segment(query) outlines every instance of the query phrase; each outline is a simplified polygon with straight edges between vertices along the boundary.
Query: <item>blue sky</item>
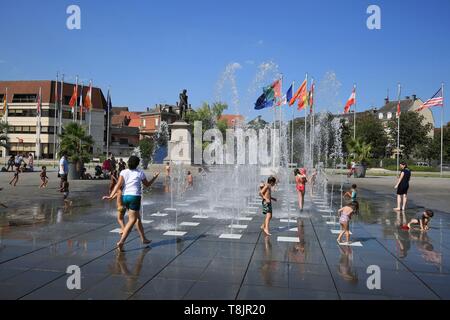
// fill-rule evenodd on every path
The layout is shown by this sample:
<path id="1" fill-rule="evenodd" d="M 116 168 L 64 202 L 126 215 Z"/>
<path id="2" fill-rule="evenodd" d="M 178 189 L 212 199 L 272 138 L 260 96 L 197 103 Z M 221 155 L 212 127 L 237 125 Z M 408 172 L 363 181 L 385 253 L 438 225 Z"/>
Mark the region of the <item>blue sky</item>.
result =
<path id="1" fill-rule="evenodd" d="M 318 108 L 340 112 L 355 82 L 358 87 L 358 109 L 381 105 L 389 88 L 391 99 L 396 98 L 396 84 L 402 82 L 402 97 L 415 93 L 424 100 L 434 94 L 442 82 L 450 84 L 450 21 L 450 0 L 423 0 L 393 1 L 378 0 L 304 1 L 227 0 L 155 1 L 134 0 L 124 1 L 74 1 L 52 0 L 30 1 L 16 0 L 2 4 L 0 66 L 0 80 L 43 79 L 54 79 L 57 71 L 65 73 L 67 79 L 73 82 L 77 74 L 86 81 L 91 79 L 106 92 L 111 85 L 113 105 L 125 105 L 134 110 L 141 110 L 156 103 L 176 103 L 180 90 L 187 88 L 191 105 L 197 107 L 204 101 L 212 102 L 220 98 L 230 105 L 229 114 L 237 110 L 249 119 L 261 114 L 267 119 L 271 119 L 271 110 L 253 111 L 253 104 L 260 94 L 262 86 L 271 82 L 273 76 L 278 72 L 283 74 L 284 91 L 292 81 L 301 82 L 306 72 L 320 84 L 326 74 L 335 76 L 336 80 L 324 86 L 322 81 L 322 96 L 318 96 Z M 67 30 L 66 25 L 66 9 L 71 3 L 81 7 L 81 30 Z M 370 30 L 366 27 L 367 7 L 373 3 L 381 7 L 381 30 Z M 235 92 L 228 77 L 221 77 L 229 64 L 234 65 Z M 259 66 L 264 63 L 270 67 L 268 74 L 258 74 Z M 450 110 L 445 117 L 450 122 Z M 436 112 L 436 121 L 441 116 Z"/>

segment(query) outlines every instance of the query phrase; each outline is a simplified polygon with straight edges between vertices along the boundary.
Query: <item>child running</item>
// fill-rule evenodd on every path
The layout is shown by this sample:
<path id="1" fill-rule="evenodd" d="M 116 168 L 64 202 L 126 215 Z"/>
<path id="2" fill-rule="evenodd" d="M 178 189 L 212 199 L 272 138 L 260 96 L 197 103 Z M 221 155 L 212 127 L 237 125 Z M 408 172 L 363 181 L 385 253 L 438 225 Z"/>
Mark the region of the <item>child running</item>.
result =
<path id="1" fill-rule="evenodd" d="M 21 172 L 20 166 L 16 166 L 15 169 L 14 175 L 12 180 L 8 183 L 11 185 L 15 187 L 19 179 L 19 175 Z"/>
<path id="2" fill-rule="evenodd" d="M 145 237 L 144 229 L 142 224 L 140 215 L 142 184 L 146 187 L 150 187 L 159 175 L 159 173 L 155 174 L 152 179 L 148 181 L 143 171 L 139 170 L 138 167 L 141 160 L 136 156 L 131 156 L 128 161 L 128 169 L 123 170 L 120 174 L 119 179 L 114 189 L 109 196 L 104 196 L 103 200 L 110 200 L 117 196 L 118 190 L 122 189 L 122 200 L 123 204 L 128 211 L 129 218 L 120 240 L 117 244 L 117 248 L 121 251 L 123 251 L 123 246 L 133 227 L 137 222 L 137 229 L 143 244 L 148 244 L 152 242 Z"/>
<path id="3" fill-rule="evenodd" d="M 420 213 L 415 217 L 417 218 L 412 219 L 404 229 L 411 229 L 412 224 L 413 225 L 419 225 L 421 231 L 425 231 L 429 230 L 429 224 L 431 220 L 431 219 L 434 215 L 434 211 L 428 209 L 423 212 L 424 213 Z"/>
<path id="4" fill-rule="evenodd" d="M 271 175 L 268 179 L 267 183 L 260 189 L 260 195 L 262 198 L 262 205 L 263 209 L 262 212 L 265 216 L 266 215 L 264 223 L 261 225 L 261 229 L 263 230 L 266 235 L 270 236 L 269 229 L 269 224 L 272 217 L 272 202 L 270 201 L 277 201 L 276 199 L 271 196 L 272 188 L 275 186 L 276 182 L 276 178 L 272 176 Z"/>
<path id="5" fill-rule="evenodd" d="M 117 216 L 117 220 L 119 224 L 121 231 L 118 233 L 122 235 L 125 228 L 124 217 L 126 210 L 127 209 L 123 206 L 122 197 L 122 191 L 120 188 L 113 197 L 116 198 Z M 115 169 L 111 175 L 111 177 L 109 191 L 110 195 L 111 194 L 117 184 L 119 177 L 118 179 L 118 174 L 116 170 Z M 126 169 L 122 169 L 121 171 L 125 170 Z"/>
<path id="6" fill-rule="evenodd" d="M 342 238 L 344 234 L 346 235 L 346 239 L 347 241 L 345 243 L 351 243 L 350 240 L 350 235 L 349 226 L 351 218 L 351 217 L 355 212 L 355 203 L 352 203 L 345 206 L 338 210 L 339 220 L 340 225 L 341 227 L 341 231 L 338 236 L 337 241 L 340 245 L 341 244 L 345 242 L 341 242 Z"/>
<path id="7" fill-rule="evenodd" d="M 41 184 L 39 188 L 43 188 L 47 187 L 48 181 L 49 179 L 46 172 L 46 166 L 42 166 L 42 169 L 40 174 Z"/>

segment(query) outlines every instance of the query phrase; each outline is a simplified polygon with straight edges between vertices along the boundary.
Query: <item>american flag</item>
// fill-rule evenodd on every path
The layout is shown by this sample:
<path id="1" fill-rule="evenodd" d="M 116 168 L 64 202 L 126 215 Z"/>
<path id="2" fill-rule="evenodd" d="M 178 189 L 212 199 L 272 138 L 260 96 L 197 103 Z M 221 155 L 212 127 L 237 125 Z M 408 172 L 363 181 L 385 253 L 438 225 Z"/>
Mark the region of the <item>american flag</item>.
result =
<path id="1" fill-rule="evenodd" d="M 443 106 L 443 97 L 442 88 L 440 88 L 433 97 L 427 100 L 417 111 L 421 111 L 427 108 L 433 107 L 436 106 Z"/>

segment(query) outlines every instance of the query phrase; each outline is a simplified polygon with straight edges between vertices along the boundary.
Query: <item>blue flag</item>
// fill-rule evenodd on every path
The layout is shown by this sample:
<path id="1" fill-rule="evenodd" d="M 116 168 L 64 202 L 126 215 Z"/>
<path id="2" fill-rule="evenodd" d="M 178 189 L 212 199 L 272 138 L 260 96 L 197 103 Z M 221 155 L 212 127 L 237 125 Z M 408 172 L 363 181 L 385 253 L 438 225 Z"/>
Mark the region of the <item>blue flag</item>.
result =
<path id="1" fill-rule="evenodd" d="M 255 110 L 260 110 L 266 108 L 272 107 L 274 103 L 274 99 L 272 98 L 271 100 L 267 100 L 266 92 L 264 92 L 257 100 L 255 104 Z"/>
<path id="2" fill-rule="evenodd" d="M 286 99 L 288 102 L 291 101 L 293 94 L 293 86 L 292 83 L 288 90 L 286 94 Z"/>

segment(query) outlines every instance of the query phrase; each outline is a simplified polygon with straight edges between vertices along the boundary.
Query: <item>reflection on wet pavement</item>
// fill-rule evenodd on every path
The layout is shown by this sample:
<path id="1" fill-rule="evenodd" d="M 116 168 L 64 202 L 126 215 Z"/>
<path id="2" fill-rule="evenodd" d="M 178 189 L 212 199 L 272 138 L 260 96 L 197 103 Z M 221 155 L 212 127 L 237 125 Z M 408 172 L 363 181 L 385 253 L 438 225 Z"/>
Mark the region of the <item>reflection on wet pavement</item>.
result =
<path id="1" fill-rule="evenodd" d="M 393 212 L 391 204 L 383 195 L 371 194 L 368 202 L 369 192 L 360 191 L 361 197 L 359 214 L 353 218 L 351 230 L 353 241 L 361 241 L 362 247 L 338 246 L 321 212 L 306 198 L 306 212 L 284 213 L 280 204 L 274 204 L 274 218 L 271 223 L 272 237 L 264 236 L 259 227 L 263 218 L 258 209 L 247 213 L 251 220 L 230 219 L 227 212 L 208 213 L 208 218 L 196 220 L 200 225 L 180 224 L 194 221 L 192 217 L 208 211 L 202 193 L 190 192 L 181 200 L 176 212 L 164 211 L 170 201 L 170 193 L 167 184 L 159 184 L 144 196 L 144 219 L 157 212 L 166 212 L 167 216 L 152 215 L 153 222 L 144 225 L 147 236 L 154 241 L 147 248 L 140 243 L 137 232 L 132 231 L 123 253 L 115 250 L 118 235 L 109 232 L 116 227 L 114 203 L 100 202 L 101 192 L 91 193 L 88 199 L 76 201 L 74 207 L 66 208 L 58 201 L 41 202 L 29 207 L 8 210 L 0 217 L 0 298 L 7 299 L 296 299 L 450 299 L 450 265 L 450 218 L 443 212 L 436 212 L 428 232 L 406 231 L 401 228 L 421 209 L 399 213 Z M 68 290 L 66 268 L 70 265 L 78 265 L 81 269 L 82 290 Z M 367 268 L 370 264 L 381 267 L 381 290 L 368 290 L 366 283 L 368 277 Z M 165 225 L 187 233 L 182 237 L 164 237 Z M 239 239 L 221 239 L 220 234 L 233 232 L 242 235 Z M 298 237 L 298 242 L 278 242 L 277 236 Z M 229 230 L 229 226 L 244 224 L 248 227 Z M 295 219 L 295 223 L 280 221 L 280 217 Z M 288 199 L 290 192 L 283 192 Z"/>

